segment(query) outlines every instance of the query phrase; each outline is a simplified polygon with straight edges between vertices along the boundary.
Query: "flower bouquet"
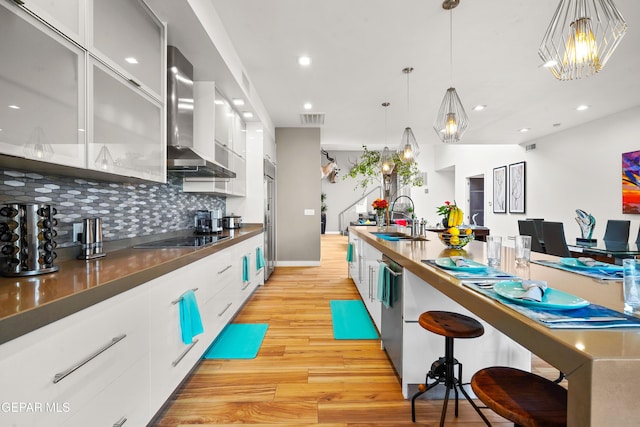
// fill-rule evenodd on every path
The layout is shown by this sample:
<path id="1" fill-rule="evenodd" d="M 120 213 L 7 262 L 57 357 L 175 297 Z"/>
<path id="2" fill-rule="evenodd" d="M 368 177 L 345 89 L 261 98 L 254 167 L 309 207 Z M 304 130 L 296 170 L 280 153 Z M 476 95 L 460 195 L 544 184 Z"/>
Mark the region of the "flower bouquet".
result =
<path id="1" fill-rule="evenodd" d="M 378 198 L 373 201 L 372 206 L 376 213 L 376 223 L 379 229 L 383 228 L 385 214 L 388 209 L 389 205 L 388 200 Z"/>

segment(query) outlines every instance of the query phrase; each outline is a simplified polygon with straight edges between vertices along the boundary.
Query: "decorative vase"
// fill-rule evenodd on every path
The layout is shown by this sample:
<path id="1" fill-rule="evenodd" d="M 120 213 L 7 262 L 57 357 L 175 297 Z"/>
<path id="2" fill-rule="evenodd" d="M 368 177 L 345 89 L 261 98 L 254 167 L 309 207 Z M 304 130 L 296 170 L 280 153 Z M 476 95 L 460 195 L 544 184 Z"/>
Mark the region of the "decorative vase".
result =
<path id="1" fill-rule="evenodd" d="M 442 221 L 442 224 L 444 228 L 448 228 L 449 227 L 448 224 L 448 216 L 445 216 Z"/>
<path id="2" fill-rule="evenodd" d="M 385 217 L 384 219 L 385 214 L 384 211 L 376 211 L 376 224 L 379 231 L 383 231 L 385 227 L 384 222 L 385 224 Z"/>

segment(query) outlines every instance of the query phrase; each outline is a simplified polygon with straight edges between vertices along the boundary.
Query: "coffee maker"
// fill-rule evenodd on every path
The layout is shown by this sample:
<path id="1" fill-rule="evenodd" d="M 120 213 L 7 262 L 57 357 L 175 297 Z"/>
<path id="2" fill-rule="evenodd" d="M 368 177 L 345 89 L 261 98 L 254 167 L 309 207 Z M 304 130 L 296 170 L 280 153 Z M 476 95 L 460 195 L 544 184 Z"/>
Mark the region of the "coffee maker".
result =
<path id="1" fill-rule="evenodd" d="M 209 234 L 218 233 L 223 230 L 222 223 L 222 212 L 219 208 L 215 210 L 200 210 L 196 211 L 195 218 L 195 230 L 196 234 Z"/>

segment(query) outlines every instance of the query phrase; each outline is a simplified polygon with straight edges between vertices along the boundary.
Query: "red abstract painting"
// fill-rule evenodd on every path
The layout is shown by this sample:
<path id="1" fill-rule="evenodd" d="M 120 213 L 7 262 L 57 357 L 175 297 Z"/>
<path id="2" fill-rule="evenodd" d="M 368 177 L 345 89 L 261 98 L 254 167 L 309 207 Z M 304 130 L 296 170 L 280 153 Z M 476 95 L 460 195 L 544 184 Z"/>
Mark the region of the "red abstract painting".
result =
<path id="1" fill-rule="evenodd" d="M 622 210 L 624 214 L 640 214 L 640 151 L 635 151 L 622 154 Z"/>

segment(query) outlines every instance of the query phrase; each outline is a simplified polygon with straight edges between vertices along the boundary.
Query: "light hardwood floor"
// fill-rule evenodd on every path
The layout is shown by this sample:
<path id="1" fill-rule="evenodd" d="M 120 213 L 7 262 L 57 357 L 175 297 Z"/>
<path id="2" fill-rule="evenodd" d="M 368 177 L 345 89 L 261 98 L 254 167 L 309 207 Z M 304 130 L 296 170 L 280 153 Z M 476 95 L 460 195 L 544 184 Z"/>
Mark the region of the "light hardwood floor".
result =
<path id="1" fill-rule="evenodd" d="M 410 400 L 403 399 L 399 382 L 378 340 L 337 341 L 333 339 L 329 301 L 333 299 L 357 299 L 359 295 L 347 272 L 346 254 L 347 238 L 339 235 L 322 235 L 321 267 L 295 267 L 277 268 L 267 283 L 256 291 L 234 320 L 235 323 L 268 323 L 269 327 L 258 356 L 251 360 L 203 360 L 165 405 L 162 411 L 150 425 L 159 427 L 248 425 L 273 426 L 400 426 L 438 426 L 442 400 L 417 400 L 417 423 L 412 424 Z M 452 403 L 447 415 L 447 426 L 481 427 L 484 423 L 463 398 L 460 402 L 458 419 L 454 417 Z M 534 371 L 548 378 L 556 378 L 557 371 L 535 358 Z M 485 414 L 495 426 L 505 427 L 513 425 L 484 408 Z"/>

